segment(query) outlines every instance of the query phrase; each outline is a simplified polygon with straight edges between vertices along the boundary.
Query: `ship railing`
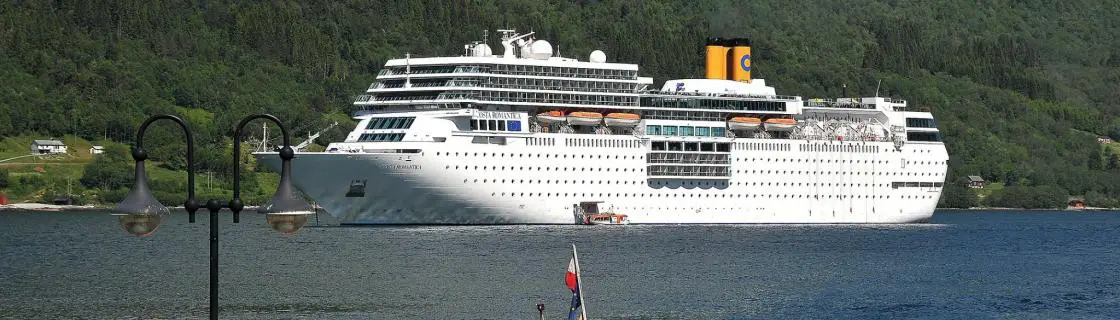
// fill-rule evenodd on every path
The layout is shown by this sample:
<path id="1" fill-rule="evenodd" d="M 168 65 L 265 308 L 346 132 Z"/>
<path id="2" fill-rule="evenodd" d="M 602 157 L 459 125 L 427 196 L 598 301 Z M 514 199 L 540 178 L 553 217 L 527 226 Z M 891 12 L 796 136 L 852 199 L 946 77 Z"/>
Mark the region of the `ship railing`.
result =
<path id="1" fill-rule="evenodd" d="M 804 106 L 810 108 L 829 108 L 852 109 L 875 109 L 875 105 L 871 104 L 848 103 L 826 102 L 811 101 L 807 101 Z"/>
<path id="2" fill-rule="evenodd" d="M 735 98 L 755 99 L 774 100 L 785 100 L 794 101 L 800 99 L 800 96 L 773 95 L 760 95 L 740 94 L 718 93 L 691 92 L 685 91 L 673 91 L 651 90 L 645 90 L 643 91 L 637 91 L 637 93 L 645 95 L 670 96 L 697 97 Z"/>

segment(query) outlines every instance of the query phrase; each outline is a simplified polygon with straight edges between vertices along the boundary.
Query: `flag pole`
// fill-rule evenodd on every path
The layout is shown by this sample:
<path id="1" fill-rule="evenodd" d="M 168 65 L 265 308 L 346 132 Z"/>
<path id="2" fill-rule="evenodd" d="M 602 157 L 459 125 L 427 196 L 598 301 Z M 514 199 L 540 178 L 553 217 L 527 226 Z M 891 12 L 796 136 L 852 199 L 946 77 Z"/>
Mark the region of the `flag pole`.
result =
<path id="1" fill-rule="evenodd" d="M 582 320 L 587 320 L 586 311 L 586 304 L 584 300 L 584 293 L 582 287 L 581 273 L 579 264 L 578 255 L 574 243 L 572 244 L 573 250 L 573 258 L 575 262 L 576 273 L 577 281 L 577 291 L 579 291 L 579 296 L 581 308 L 581 312 Z"/>

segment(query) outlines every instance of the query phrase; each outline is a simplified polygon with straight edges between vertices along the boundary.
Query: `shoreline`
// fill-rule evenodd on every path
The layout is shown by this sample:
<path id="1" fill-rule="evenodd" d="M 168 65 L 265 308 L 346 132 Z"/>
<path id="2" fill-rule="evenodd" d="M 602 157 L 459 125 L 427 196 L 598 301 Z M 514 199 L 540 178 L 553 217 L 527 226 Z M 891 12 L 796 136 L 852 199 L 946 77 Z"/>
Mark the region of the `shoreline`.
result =
<path id="1" fill-rule="evenodd" d="M 0 205 L 0 213 L 27 213 L 50 212 L 72 212 L 95 211 L 111 211 L 114 206 L 90 205 L 59 205 L 35 203 L 16 203 L 14 204 Z M 168 206 L 167 208 L 173 212 L 180 211 L 184 211 L 184 206 Z M 251 205 L 246 205 L 242 212 L 244 213 L 250 210 L 256 210 L 259 206 Z M 206 207 L 201 207 L 197 213 L 203 213 L 207 212 Z M 223 207 L 223 210 L 228 210 L 227 208 Z"/>
<path id="2" fill-rule="evenodd" d="M 17 203 L 13 204 L 0 205 L 0 213 L 11 212 L 71 212 L 94 211 L 107 211 L 112 210 L 113 206 L 89 205 L 59 205 L 35 203 Z M 1019 208 L 994 207 L 973 207 L 969 208 L 936 208 L 936 210 L 959 211 L 1061 211 L 1078 212 L 1082 211 L 1097 212 L 1102 212 L 1115 211 L 1120 212 L 1120 208 L 1102 208 L 1098 207 L 1070 208 L 1031 209 Z M 183 206 L 175 206 L 167 208 L 172 211 L 183 211 Z M 255 210 L 258 206 L 246 206 L 244 210 Z M 199 212 L 205 212 L 206 208 L 200 208 Z"/>
<path id="3" fill-rule="evenodd" d="M 66 212 L 87 211 L 110 210 L 112 207 L 90 205 L 58 205 L 34 203 L 16 203 L 14 204 L 0 205 L 0 212 L 8 212 L 12 211 L 17 212 Z"/>

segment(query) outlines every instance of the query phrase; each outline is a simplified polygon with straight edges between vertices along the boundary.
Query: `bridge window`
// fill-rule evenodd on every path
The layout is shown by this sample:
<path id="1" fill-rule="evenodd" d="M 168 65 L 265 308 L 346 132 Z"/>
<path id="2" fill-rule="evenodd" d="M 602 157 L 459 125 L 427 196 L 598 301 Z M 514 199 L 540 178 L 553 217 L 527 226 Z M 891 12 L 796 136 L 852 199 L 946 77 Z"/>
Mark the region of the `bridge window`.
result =
<path id="1" fill-rule="evenodd" d="M 907 132 L 907 141 L 931 141 L 935 142 L 937 141 L 941 141 L 940 136 L 938 132 Z"/>
<path id="2" fill-rule="evenodd" d="M 359 139 L 360 142 L 394 142 L 403 140 L 404 134 L 400 133 L 394 133 L 390 134 L 362 134 Z"/>
<path id="3" fill-rule="evenodd" d="M 926 118 L 906 118 L 906 127 L 931 128 L 937 128 L 936 123 L 934 119 Z"/>
<path id="4" fill-rule="evenodd" d="M 414 121 L 415 117 L 389 117 L 387 118 L 372 118 L 365 129 L 408 129 Z"/>

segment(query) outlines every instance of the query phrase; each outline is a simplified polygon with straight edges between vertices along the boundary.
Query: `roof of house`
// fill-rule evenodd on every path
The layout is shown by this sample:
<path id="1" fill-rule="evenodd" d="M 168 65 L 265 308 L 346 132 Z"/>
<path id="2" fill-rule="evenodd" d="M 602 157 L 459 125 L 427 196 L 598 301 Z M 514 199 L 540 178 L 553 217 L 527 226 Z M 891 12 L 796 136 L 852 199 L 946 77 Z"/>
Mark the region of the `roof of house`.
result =
<path id="1" fill-rule="evenodd" d="M 984 182 L 984 178 L 983 180 L 980 176 L 968 176 L 969 181 L 972 182 Z"/>
<path id="2" fill-rule="evenodd" d="M 57 140 L 35 140 L 34 139 L 33 144 L 43 146 L 64 146 L 66 145 L 62 142 Z"/>
<path id="3" fill-rule="evenodd" d="M 96 149 L 101 150 L 99 149 L 104 149 L 104 147 L 102 146 L 92 146 L 92 149 Z"/>

